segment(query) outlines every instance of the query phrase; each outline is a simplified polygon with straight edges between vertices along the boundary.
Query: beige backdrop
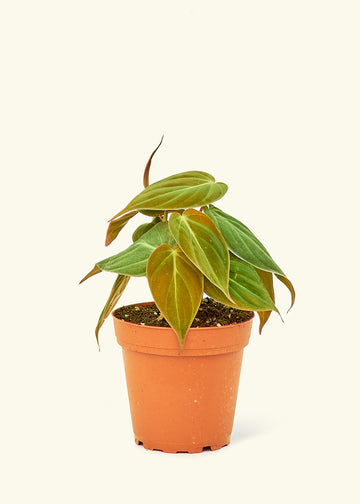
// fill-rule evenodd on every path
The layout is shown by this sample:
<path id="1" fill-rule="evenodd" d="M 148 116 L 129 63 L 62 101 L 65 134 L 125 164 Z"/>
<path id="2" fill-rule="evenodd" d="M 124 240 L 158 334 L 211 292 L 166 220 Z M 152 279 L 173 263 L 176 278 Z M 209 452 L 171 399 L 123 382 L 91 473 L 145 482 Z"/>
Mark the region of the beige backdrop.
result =
<path id="1" fill-rule="evenodd" d="M 359 502 L 358 471 L 359 330 L 357 320 L 359 297 L 359 204 L 359 3 L 355 1 L 220 1 L 39 1 L 5 1 L 0 8 L 1 100 L 1 333 L 0 498 L 5 504 L 47 504 L 229 502 L 285 504 Z M 255 329 L 245 354 L 232 445 L 218 452 L 175 456 L 147 452 L 133 443 L 120 348 L 116 345 L 111 322 L 106 322 L 101 336 L 102 352 L 97 351 L 93 330 L 113 280 L 111 273 L 96 277 L 79 287 L 78 282 L 95 262 L 129 245 L 132 224 L 108 250 L 103 246 L 107 221 L 140 190 L 145 161 L 164 133 L 166 138 L 152 165 L 151 180 L 194 168 L 210 172 L 230 187 L 220 207 L 245 222 L 264 243 L 297 287 L 297 303 L 283 323 L 274 314 L 260 337 Z M 145 281 L 131 280 L 123 304 L 150 299 Z M 279 286 L 279 306 L 285 314 L 289 300 L 286 290 Z"/>

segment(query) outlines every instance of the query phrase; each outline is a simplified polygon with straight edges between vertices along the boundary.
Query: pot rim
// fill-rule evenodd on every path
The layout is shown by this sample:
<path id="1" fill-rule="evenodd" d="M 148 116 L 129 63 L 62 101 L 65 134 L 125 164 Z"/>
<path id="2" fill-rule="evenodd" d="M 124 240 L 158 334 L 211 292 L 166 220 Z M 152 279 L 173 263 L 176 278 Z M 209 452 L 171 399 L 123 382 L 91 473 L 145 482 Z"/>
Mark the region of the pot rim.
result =
<path id="1" fill-rule="evenodd" d="M 207 330 L 205 331 L 214 330 L 220 330 L 223 328 L 238 326 L 250 321 L 253 321 L 255 314 L 253 311 L 253 316 L 246 320 L 240 322 L 218 326 L 200 327 L 190 327 L 189 331 Z M 149 328 L 158 330 L 173 331 L 172 327 L 166 327 L 143 324 L 127 321 L 121 318 L 115 316 L 115 312 L 118 310 L 116 309 L 112 311 L 113 318 L 114 318 L 122 323 L 133 326 L 137 326 Z M 147 301 L 149 302 L 132 303 L 128 305 L 123 306 L 134 306 L 143 305 L 141 306 L 155 305 L 155 302 L 151 301 Z"/>
<path id="2" fill-rule="evenodd" d="M 150 353 L 159 355 L 188 356 L 213 355 L 227 353 L 242 350 L 249 342 L 251 328 L 254 316 L 250 319 L 234 324 L 219 326 L 192 328 L 188 330 L 185 340 L 183 350 L 180 352 L 180 344 L 177 336 L 173 328 L 169 327 L 162 327 L 146 325 L 130 322 L 117 318 L 114 314 L 116 309 L 112 313 L 117 340 L 123 349 L 145 353 Z M 143 303 L 135 303 L 126 306 L 148 305 L 156 304 L 153 302 L 147 302 Z"/>

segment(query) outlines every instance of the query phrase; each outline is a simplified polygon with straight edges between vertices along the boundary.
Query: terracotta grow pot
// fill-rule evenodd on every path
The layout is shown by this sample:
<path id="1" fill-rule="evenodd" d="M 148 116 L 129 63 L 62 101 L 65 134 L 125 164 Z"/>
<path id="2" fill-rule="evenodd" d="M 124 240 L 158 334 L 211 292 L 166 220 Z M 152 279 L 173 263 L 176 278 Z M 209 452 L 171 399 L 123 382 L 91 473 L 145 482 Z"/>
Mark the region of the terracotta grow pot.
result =
<path id="1" fill-rule="evenodd" d="M 243 351 L 249 340 L 252 320 L 237 324 L 219 327 L 201 328 L 191 328 L 187 334 L 183 352 L 179 355 L 179 343 L 175 332 L 170 328 L 143 326 L 121 320 L 113 316 L 117 341 L 122 347 L 131 414 L 136 443 L 152 450 L 159 450 L 170 453 L 183 452 L 195 453 L 205 450 L 215 450 L 229 444 L 233 425 Z"/>

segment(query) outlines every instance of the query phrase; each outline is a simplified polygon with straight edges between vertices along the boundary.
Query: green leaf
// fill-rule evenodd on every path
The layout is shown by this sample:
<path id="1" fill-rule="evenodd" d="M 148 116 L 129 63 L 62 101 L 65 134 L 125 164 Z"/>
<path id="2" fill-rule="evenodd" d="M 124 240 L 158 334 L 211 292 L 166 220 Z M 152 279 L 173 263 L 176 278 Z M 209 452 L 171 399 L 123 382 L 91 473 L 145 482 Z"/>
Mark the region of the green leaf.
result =
<path id="1" fill-rule="evenodd" d="M 166 222 L 160 222 L 153 227 L 139 238 L 139 239 L 126 249 L 120 253 L 103 260 L 97 263 L 97 266 L 102 270 L 114 272 L 120 274 L 132 276 L 146 276 L 146 264 L 149 257 L 156 248 L 165 243 L 172 245 L 176 244 L 169 230 L 168 223 Z"/>
<path id="2" fill-rule="evenodd" d="M 102 311 L 100 316 L 95 330 L 96 339 L 99 346 L 99 331 L 103 324 L 105 320 L 109 315 L 111 313 L 123 292 L 127 285 L 130 278 L 130 276 L 118 275 L 113 286 L 108 299 Z"/>
<path id="3" fill-rule="evenodd" d="M 118 219 L 111 221 L 109 224 L 106 237 L 105 245 L 107 246 L 117 237 L 119 233 L 131 218 L 137 214 L 137 212 L 131 212 L 125 215 L 124 215 Z"/>
<path id="4" fill-rule="evenodd" d="M 204 209 L 204 213 L 213 220 L 223 236 L 231 252 L 245 261 L 260 269 L 284 275 L 281 269 L 275 263 L 265 248 L 247 227 L 235 218 L 229 215 L 212 205 Z"/>
<path id="5" fill-rule="evenodd" d="M 223 292 L 205 278 L 204 290 L 207 295 L 226 305 L 232 306 L 240 309 L 250 311 L 254 310 L 258 311 L 277 310 L 266 288 L 262 282 L 254 267 L 231 254 L 230 257 L 230 269 L 229 292 L 231 300 L 225 296 Z"/>
<path id="6" fill-rule="evenodd" d="M 136 241 L 148 231 L 161 221 L 159 217 L 155 217 L 151 222 L 140 225 L 134 232 L 132 236 L 132 239 L 134 243 Z"/>
<path id="7" fill-rule="evenodd" d="M 181 215 L 173 212 L 169 220 L 169 224 L 170 230 L 179 246 L 196 267 L 214 284 L 226 294 L 228 294 L 229 271 L 230 262 L 228 249 L 224 240 L 214 223 L 211 219 L 201 212 L 193 209 L 188 209 Z"/>
<path id="8" fill-rule="evenodd" d="M 173 248 L 169 245 L 165 244 L 157 248 L 151 255 L 147 264 L 147 275 L 149 286 L 156 304 L 162 314 L 178 336 L 180 343 L 180 347 L 183 348 L 185 337 L 197 312 L 201 302 L 203 291 L 203 275 L 189 260 L 179 247 Z"/>
<path id="9" fill-rule="evenodd" d="M 255 268 L 257 273 L 259 276 L 263 284 L 267 290 L 273 302 L 275 303 L 275 296 L 273 284 L 273 275 L 272 273 Z M 260 320 L 259 333 L 261 334 L 263 328 L 270 316 L 272 311 L 268 310 L 269 311 L 257 311 Z"/>
<path id="10" fill-rule="evenodd" d="M 79 283 L 81 284 L 86 280 L 92 276 L 97 275 L 95 274 L 101 273 L 102 270 L 96 265 L 95 266 Z"/>
<path id="11" fill-rule="evenodd" d="M 214 221 L 224 238 L 230 251 L 238 257 L 259 269 L 273 273 L 289 288 L 292 298 L 290 309 L 294 303 L 295 297 L 295 292 L 293 286 L 284 273 L 274 261 L 266 249 L 248 228 L 238 220 L 222 211 L 213 205 L 209 205 L 209 207 L 204 208 L 204 212 Z"/>
<path id="12" fill-rule="evenodd" d="M 120 212 L 114 216 L 112 220 L 130 211 L 149 210 L 175 210 L 179 208 L 184 208 L 205 205 L 221 198 L 227 190 L 226 184 L 220 183 L 215 183 L 214 179 L 210 174 L 199 171 L 188 171 L 168 177 L 150 185 L 139 194 Z"/>

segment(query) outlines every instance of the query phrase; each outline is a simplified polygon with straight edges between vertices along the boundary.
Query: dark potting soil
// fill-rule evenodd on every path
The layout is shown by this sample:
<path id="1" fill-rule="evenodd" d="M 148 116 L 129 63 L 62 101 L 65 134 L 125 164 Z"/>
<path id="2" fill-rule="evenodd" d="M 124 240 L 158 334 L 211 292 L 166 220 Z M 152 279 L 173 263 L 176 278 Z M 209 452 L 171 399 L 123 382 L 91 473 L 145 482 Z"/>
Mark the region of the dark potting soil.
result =
<path id="1" fill-rule="evenodd" d="M 252 311 L 244 311 L 226 306 L 206 296 L 202 301 L 191 327 L 201 327 L 222 326 L 246 321 L 251 319 L 254 314 Z M 165 319 L 158 320 L 160 313 L 155 304 L 149 305 L 133 305 L 120 307 L 113 314 L 118 318 L 130 322 L 142 325 L 165 327 L 170 327 Z"/>

